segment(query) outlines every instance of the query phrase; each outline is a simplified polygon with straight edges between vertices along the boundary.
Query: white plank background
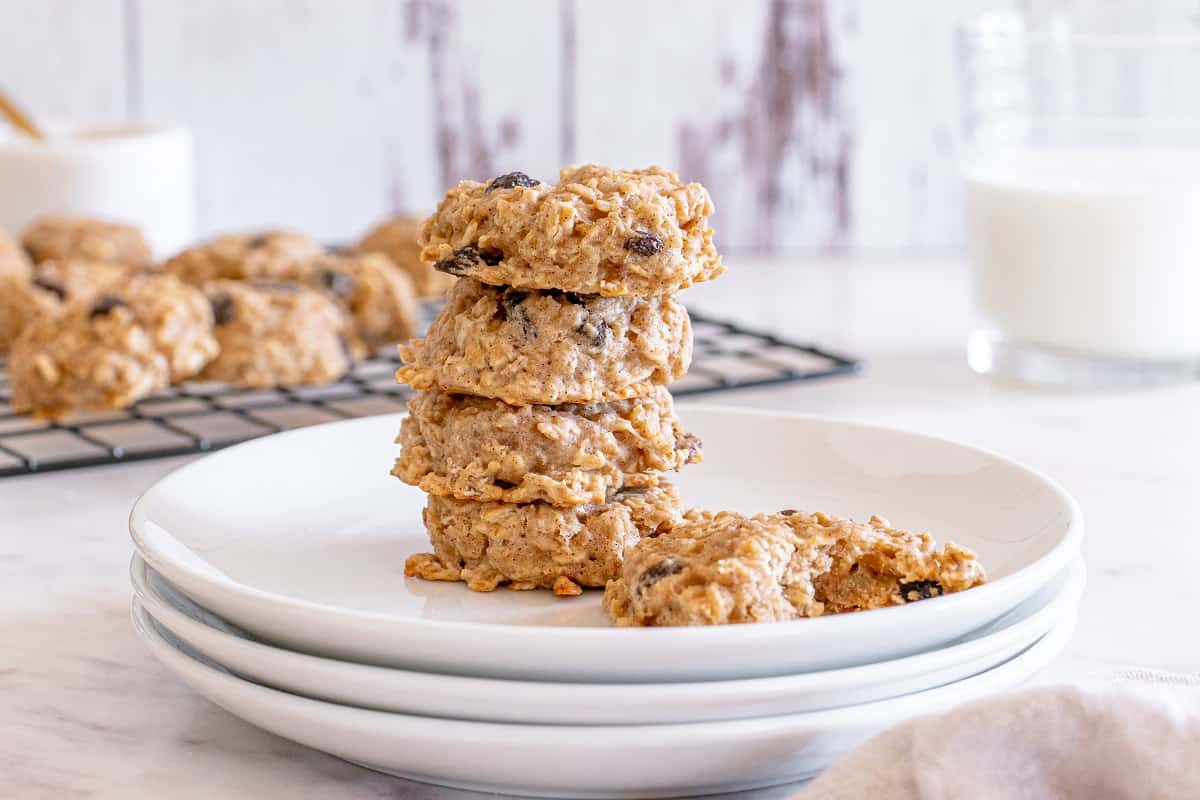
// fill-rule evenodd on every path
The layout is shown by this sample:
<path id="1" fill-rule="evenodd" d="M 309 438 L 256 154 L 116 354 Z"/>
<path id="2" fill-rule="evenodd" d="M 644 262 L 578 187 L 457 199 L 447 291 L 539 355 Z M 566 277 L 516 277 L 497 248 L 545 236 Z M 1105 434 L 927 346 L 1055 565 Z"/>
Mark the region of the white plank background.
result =
<path id="1" fill-rule="evenodd" d="M 0 4 L 0 81 L 27 106 L 45 118 L 122 120 L 129 111 L 126 104 L 124 7 L 121 0 L 3 0 Z"/>
<path id="2" fill-rule="evenodd" d="M 425 211 L 457 177 L 484 178 L 517 168 L 550 179 L 563 163 L 592 160 L 631 167 L 660 162 L 708 185 L 718 205 L 718 244 L 726 250 L 925 250 L 957 247 L 962 239 L 954 145 L 953 24 L 973 0 L 745 0 L 254 0 L 0 0 L 0 81 L 40 115 L 100 122 L 129 119 L 184 122 L 195 131 L 199 157 L 201 228 L 204 232 L 269 225 L 296 226 L 328 240 L 351 237 L 372 221 L 394 210 Z"/>

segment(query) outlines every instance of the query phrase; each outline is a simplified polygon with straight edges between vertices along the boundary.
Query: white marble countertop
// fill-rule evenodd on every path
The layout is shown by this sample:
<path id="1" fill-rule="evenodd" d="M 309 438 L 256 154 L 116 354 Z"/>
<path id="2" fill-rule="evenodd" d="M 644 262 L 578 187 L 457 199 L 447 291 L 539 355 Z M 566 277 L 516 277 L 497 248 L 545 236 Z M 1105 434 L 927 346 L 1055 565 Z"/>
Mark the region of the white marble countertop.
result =
<path id="1" fill-rule="evenodd" d="M 870 361 L 866 374 L 852 378 L 714 396 L 712 402 L 805 412 L 897 426 L 950 437 L 1000 451 L 1054 476 L 1077 497 L 1087 518 L 1086 556 L 1090 575 L 1075 639 L 1050 674 L 1067 677 L 1107 666 L 1135 664 L 1182 671 L 1200 671 L 1200 638 L 1193 634 L 1200 593 L 1194 571 L 1200 557 L 1200 385 L 1088 394 L 1018 388 L 975 377 L 964 366 L 961 347 L 968 321 L 964 269 L 955 263 L 737 263 L 726 279 L 688 292 L 688 304 L 705 312 L 856 352 Z M 118 797 L 219 797 L 462 798 L 478 796 L 380 776 L 258 731 L 196 696 L 159 666 L 135 638 L 129 623 L 127 511 L 140 491 L 184 461 L 169 460 L 0 481 L 0 796 L 17 798 Z M 788 796 L 783 788 L 745 794 L 761 800 Z"/>

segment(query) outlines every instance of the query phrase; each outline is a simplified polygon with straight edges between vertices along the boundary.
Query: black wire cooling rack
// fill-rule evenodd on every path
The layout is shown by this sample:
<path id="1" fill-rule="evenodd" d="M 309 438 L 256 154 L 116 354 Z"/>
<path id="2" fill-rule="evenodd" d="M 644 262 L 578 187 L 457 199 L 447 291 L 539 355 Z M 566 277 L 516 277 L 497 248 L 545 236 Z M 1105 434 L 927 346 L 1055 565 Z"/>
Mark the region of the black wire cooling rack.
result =
<path id="1" fill-rule="evenodd" d="M 12 412 L 6 368 L 0 360 L 0 478 L 4 477 L 146 460 L 215 450 L 267 434 L 323 422 L 402 410 L 412 390 L 395 383 L 393 375 L 400 361 L 396 355 L 377 355 L 358 364 L 352 372 L 336 383 L 310 387 L 247 390 L 214 383 L 193 383 L 171 388 L 142 401 L 127 410 L 76 415 L 61 423 L 50 423 Z M 810 344 L 798 344 L 692 312 L 695 341 L 693 362 L 686 376 L 670 388 L 676 397 L 818 379 L 858 372 L 861 362 Z M 425 310 L 429 319 L 438 308 L 432 303 Z"/>

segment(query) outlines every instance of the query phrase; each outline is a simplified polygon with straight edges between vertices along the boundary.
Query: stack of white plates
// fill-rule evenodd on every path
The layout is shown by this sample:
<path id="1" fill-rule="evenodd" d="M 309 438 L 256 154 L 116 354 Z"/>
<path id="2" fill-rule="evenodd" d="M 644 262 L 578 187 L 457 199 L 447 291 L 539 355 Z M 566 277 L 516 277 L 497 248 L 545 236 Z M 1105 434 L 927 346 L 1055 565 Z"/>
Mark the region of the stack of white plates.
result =
<path id="1" fill-rule="evenodd" d="M 1073 500 L 1047 478 L 993 454 L 894 430 L 783 415 L 681 406 L 684 425 L 705 439 L 705 462 L 682 473 L 675 482 L 690 505 L 753 511 L 798 507 L 861 518 L 878 512 L 902 527 L 930 530 L 974 549 L 990 572 L 987 586 L 895 608 L 778 624 L 666 629 L 619 629 L 608 626 L 597 591 L 562 599 L 543 592 L 470 593 L 464 586 L 404 579 L 404 558 L 428 547 L 419 515 L 424 496 L 388 476 L 399 418 L 377 417 L 308 428 L 243 444 L 184 467 L 148 490 L 131 515 L 135 627 L 157 658 L 200 694 L 256 726 L 365 766 L 427 782 L 503 793 L 563 797 L 649 797 L 720 792 L 786 782 L 812 775 L 865 738 L 902 721 L 1016 687 L 1053 660 L 1069 639 L 1085 575 L 1079 551 L 1083 523 Z"/>

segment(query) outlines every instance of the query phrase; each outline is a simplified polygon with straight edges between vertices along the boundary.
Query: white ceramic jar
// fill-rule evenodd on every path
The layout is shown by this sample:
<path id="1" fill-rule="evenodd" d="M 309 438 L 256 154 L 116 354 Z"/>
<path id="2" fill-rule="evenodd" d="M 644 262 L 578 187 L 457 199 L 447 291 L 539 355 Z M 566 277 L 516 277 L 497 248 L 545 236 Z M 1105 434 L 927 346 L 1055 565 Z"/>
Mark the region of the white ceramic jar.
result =
<path id="1" fill-rule="evenodd" d="M 0 226 L 16 234 L 36 217 L 48 214 L 82 215 L 135 224 L 141 229 L 157 255 L 163 257 L 190 244 L 194 240 L 196 219 L 194 151 L 191 133 L 182 127 L 147 125 L 103 127 L 47 125 L 45 140 L 37 141 L 0 127 Z"/>

